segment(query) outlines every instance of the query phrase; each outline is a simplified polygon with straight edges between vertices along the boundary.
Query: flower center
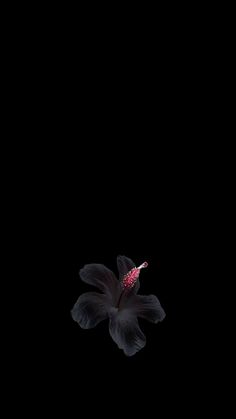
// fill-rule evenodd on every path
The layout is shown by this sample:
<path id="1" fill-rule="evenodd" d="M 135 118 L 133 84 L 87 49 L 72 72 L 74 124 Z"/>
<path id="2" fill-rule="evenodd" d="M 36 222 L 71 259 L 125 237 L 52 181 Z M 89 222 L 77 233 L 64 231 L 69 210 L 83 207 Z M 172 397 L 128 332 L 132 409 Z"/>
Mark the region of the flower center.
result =
<path id="1" fill-rule="evenodd" d="M 132 288 L 134 286 L 138 279 L 139 278 L 140 270 L 147 267 L 149 263 L 145 262 L 142 264 L 136 268 L 136 267 L 132 269 L 123 277 L 122 282 L 122 286 L 123 290 L 128 290 Z"/>
<path id="2" fill-rule="evenodd" d="M 123 296 L 128 294 L 129 291 L 135 284 L 139 277 L 140 271 L 142 269 L 147 267 L 149 263 L 145 262 L 142 264 L 136 268 L 136 267 L 132 269 L 125 275 L 124 276 L 121 282 L 122 290 L 122 291 L 119 297 L 116 307 L 119 311 L 121 302 Z"/>

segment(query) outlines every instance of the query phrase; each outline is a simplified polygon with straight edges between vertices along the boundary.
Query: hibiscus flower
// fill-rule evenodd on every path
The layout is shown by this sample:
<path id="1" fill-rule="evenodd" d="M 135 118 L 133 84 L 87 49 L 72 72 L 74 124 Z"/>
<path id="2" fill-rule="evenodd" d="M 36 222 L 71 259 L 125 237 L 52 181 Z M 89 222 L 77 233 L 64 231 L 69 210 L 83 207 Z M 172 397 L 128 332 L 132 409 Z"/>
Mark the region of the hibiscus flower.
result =
<path id="1" fill-rule="evenodd" d="M 72 317 L 83 329 L 87 329 L 95 327 L 101 320 L 109 319 L 109 331 L 112 338 L 119 348 L 123 350 L 128 357 L 133 355 L 145 346 L 146 342 L 146 338 L 139 326 L 137 317 L 143 318 L 154 323 L 161 321 L 165 318 L 165 313 L 158 299 L 155 295 L 150 295 L 146 296 L 137 294 L 140 285 L 139 280 L 140 271 L 149 265 L 145 262 L 137 268 L 132 260 L 124 256 L 117 256 L 117 263 L 119 274 L 119 281 L 116 277 L 114 273 L 105 266 L 101 264 L 87 264 L 80 271 L 80 276 L 83 281 L 98 288 L 103 293 L 91 292 L 84 293 L 80 296 L 71 311 Z"/>

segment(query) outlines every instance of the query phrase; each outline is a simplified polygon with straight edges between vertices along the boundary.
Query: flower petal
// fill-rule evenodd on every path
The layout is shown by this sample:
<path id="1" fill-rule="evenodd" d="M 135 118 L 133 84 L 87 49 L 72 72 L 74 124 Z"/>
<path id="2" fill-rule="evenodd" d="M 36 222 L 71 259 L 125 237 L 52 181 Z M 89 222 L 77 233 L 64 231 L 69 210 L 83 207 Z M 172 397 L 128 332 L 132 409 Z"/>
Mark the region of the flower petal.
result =
<path id="1" fill-rule="evenodd" d="M 131 356 L 133 355 L 144 347 L 146 343 L 146 339 L 139 326 L 138 322 L 137 317 L 132 315 L 129 310 L 122 310 L 121 312 L 117 311 L 113 313 L 110 313 L 109 331 L 112 338 L 121 350 L 122 349 L 127 356 Z"/>
<path id="2" fill-rule="evenodd" d="M 117 296 L 121 289 L 120 284 L 113 272 L 105 266 L 101 264 L 86 264 L 80 271 L 80 276 L 83 281 L 87 283 L 96 287 L 102 291 L 108 296 L 115 300 L 117 299 Z"/>
<path id="3" fill-rule="evenodd" d="M 132 309 L 135 314 L 139 317 L 143 318 L 151 322 L 156 323 L 163 320 L 164 319 L 166 315 L 158 299 L 155 295 L 150 295 L 146 296 L 140 295 L 135 295 L 128 301 L 129 309 Z"/>
<path id="4" fill-rule="evenodd" d="M 72 318 L 79 324 L 81 328 L 86 329 L 92 328 L 96 326 L 100 322 L 108 317 L 109 303 L 108 299 L 105 295 L 94 292 L 89 292 L 81 295 L 78 299 L 71 311 Z"/>
<path id="5" fill-rule="evenodd" d="M 133 268 L 135 267 L 135 265 L 133 261 L 129 258 L 125 256 L 118 256 L 117 259 L 117 266 L 119 274 L 119 276 L 120 282 L 126 274 Z M 140 287 L 140 285 L 139 278 L 136 283 L 132 289 L 132 292 L 137 293 Z"/>
<path id="6" fill-rule="evenodd" d="M 118 256 L 117 259 L 117 264 L 119 275 L 119 279 L 122 280 L 125 274 L 126 275 L 133 267 L 134 269 L 135 265 L 133 261 L 129 258 L 125 256 Z"/>

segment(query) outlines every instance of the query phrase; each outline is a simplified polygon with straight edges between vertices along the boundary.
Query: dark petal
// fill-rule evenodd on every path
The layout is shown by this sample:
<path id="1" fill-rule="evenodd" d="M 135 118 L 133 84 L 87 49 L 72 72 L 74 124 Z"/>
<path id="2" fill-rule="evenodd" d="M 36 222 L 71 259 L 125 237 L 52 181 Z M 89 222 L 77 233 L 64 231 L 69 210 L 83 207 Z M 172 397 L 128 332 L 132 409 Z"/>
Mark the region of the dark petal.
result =
<path id="1" fill-rule="evenodd" d="M 105 295 L 94 292 L 89 292 L 81 295 L 78 299 L 71 311 L 72 318 L 79 324 L 81 328 L 86 329 L 92 328 L 96 326 L 100 322 L 108 317 L 108 312 L 110 308 L 109 301 Z"/>
<path id="2" fill-rule="evenodd" d="M 129 258 L 125 256 L 118 256 L 117 259 L 117 264 L 119 275 L 119 279 L 122 280 L 125 274 L 126 275 L 133 267 L 134 269 L 135 265 L 133 261 Z"/>
<path id="3" fill-rule="evenodd" d="M 128 310 L 123 310 L 120 312 L 114 313 L 112 316 L 110 313 L 109 331 L 112 338 L 121 350 L 122 349 L 127 356 L 131 356 L 133 355 L 144 347 L 146 343 L 146 339 L 139 326 L 138 322 L 137 317 L 132 315 Z"/>
<path id="4" fill-rule="evenodd" d="M 145 319 L 151 322 L 156 323 L 163 320 L 164 319 L 166 315 L 158 299 L 155 295 L 144 296 L 140 295 L 135 295 L 128 301 L 127 302 L 128 307 L 129 305 L 129 309 L 132 309 L 137 316 Z"/>
<path id="5" fill-rule="evenodd" d="M 116 300 L 119 292 L 120 292 L 120 286 L 119 282 L 113 272 L 103 265 L 101 264 L 86 264 L 80 271 L 80 276 L 83 281 L 98 288 L 106 294 Z"/>

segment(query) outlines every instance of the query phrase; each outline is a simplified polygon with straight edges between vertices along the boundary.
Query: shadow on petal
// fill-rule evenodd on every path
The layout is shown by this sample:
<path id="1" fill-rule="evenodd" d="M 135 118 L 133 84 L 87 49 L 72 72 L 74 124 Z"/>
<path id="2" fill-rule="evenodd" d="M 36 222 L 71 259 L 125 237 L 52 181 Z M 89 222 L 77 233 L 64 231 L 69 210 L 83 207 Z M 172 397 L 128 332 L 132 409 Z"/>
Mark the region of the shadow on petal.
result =
<path id="1" fill-rule="evenodd" d="M 108 317 L 108 312 L 110 308 L 109 301 L 105 295 L 94 292 L 89 292 L 83 294 L 79 297 L 72 310 L 71 309 L 71 314 L 74 321 L 78 322 L 81 328 L 85 329 L 89 329 L 94 327 L 103 320 Z"/>
<path id="2" fill-rule="evenodd" d="M 121 312 L 117 312 L 110 316 L 109 329 L 110 334 L 112 338 L 119 348 L 122 349 L 127 356 L 132 356 L 144 347 L 146 343 L 146 338 L 139 326 L 138 321 L 136 316 L 130 315 L 129 310 L 122 310 Z"/>

